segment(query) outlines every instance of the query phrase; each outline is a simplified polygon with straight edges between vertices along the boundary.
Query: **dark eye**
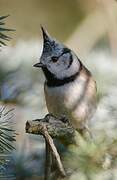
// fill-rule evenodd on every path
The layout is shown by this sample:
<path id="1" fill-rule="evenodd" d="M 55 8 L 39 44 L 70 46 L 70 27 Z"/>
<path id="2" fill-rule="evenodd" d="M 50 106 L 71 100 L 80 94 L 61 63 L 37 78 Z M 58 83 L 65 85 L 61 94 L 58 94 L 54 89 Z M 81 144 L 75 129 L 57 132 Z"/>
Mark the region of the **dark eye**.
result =
<path id="1" fill-rule="evenodd" d="M 58 60 L 58 57 L 52 57 L 52 60 L 55 64 Z"/>

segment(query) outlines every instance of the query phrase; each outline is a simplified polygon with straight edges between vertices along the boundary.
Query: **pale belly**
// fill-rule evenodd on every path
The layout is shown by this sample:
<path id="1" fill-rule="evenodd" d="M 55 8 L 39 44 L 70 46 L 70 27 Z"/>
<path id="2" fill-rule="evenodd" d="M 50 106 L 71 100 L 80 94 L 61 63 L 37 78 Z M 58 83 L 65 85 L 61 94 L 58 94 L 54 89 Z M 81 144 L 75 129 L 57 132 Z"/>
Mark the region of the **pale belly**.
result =
<path id="1" fill-rule="evenodd" d="M 95 110 L 96 106 L 95 90 L 95 86 L 92 86 L 88 88 L 85 90 L 84 84 L 81 81 L 80 83 L 76 82 L 76 83 L 64 85 L 65 86 L 55 87 L 47 87 L 46 84 L 44 89 L 45 91 L 45 97 L 47 106 L 49 113 L 52 113 L 53 115 L 60 116 L 65 115 L 71 122 L 74 127 L 74 128 L 79 129 L 83 127 L 86 122 L 86 120 L 89 120 L 92 116 Z"/>

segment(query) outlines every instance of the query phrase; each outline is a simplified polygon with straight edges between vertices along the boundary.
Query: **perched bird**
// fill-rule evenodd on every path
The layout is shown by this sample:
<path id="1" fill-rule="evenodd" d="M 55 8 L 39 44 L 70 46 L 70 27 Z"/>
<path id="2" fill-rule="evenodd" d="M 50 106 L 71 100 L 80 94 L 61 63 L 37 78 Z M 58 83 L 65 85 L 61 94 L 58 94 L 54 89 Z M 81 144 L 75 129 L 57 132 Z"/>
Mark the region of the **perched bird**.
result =
<path id="1" fill-rule="evenodd" d="M 60 116 L 63 115 L 67 117 L 70 121 L 75 129 L 80 130 L 81 130 L 87 127 L 87 123 L 91 118 L 95 111 L 96 107 L 96 84 L 90 72 L 82 63 L 74 52 L 56 40 L 51 37 L 43 28 L 42 26 L 43 40 L 43 49 L 42 54 L 40 58 L 40 62 L 34 65 L 34 67 L 37 67 L 42 68 L 44 74 L 46 79 L 45 82 L 44 87 L 45 97 L 47 108 L 49 112 L 56 116 Z"/>

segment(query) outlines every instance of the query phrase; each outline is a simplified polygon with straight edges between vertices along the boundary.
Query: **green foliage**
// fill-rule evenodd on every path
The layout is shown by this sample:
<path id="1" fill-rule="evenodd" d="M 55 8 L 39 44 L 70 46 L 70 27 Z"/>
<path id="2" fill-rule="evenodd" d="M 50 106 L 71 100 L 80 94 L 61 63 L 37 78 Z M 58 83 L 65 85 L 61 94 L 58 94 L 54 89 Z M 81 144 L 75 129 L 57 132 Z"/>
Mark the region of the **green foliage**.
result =
<path id="1" fill-rule="evenodd" d="M 7 28 L 4 27 L 5 24 L 4 19 L 5 19 L 10 15 L 5 15 L 7 16 L 0 16 L 0 48 L 3 44 L 3 46 L 6 46 L 6 42 L 4 41 L 8 41 L 12 38 L 10 37 L 6 35 L 5 36 L 5 32 L 12 31 L 14 30 Z"/>
<path id="2" fill-rule="evenodd" d="M 5 177 L 4 178 L 6 177 L 5 173 L 6 175 L 6 168 L 5 168 L 7 165 L 9 161 L 10 157 L 10 152 L 14 149 L 13 142 L 15 141 L 15 137 L 16 135 L 15 130 L 12 129 L 12 127 L 13 109 L 7 110 L 5 106 L 4 106 L 0 108 L 0 178 L 3 177 L 1 178 Z"/>
<path id="3" fill-rule="evenodd" d="M 8 166 L 10 159 L 10 154 L 13 149 L 14 149 L 13 142 L 15 141 L 15 137 L 16 135 L 15 131 L 12 126 L 13 124 L 12 119 L 14 114 L 13 113 L 13 109 L 7 110 L 6 106 L 2 106 L 1 108 L 0 106 L 0 179 L 11 179 L 13 180 L 14 176 L 13 178 L 12 174 L 9 174 L 7 166 Z M 8 16 L 8 15 L 6 16 L 0 16 L 0 47 L 2 46 L 6 46 L 6 41 L 8 41 L 11 39 L 7 34 L 6 36 L 5 32 L 12 31 L 14 30 L 6 28 L 3 26 L 5 25 L 4 21 Z M 0 77 L 0 83 L 2 83 L 4 74 L 5 74 L 1 68 Z"/>
<path id="4" fill-rule="evenodd" d="M 11 109 L 7 111 L 5 110 L 5 106 L 1 108 L 0 111 L 0 153 L 8 152 L 14 149 L 13 145 L 12 147 L 12 142 L 16 141 L 15 140 L 15 132 L 12 128 L 11 130 L 11 120 L 13 116 L 13 112 L 12 114 L 13 109 Z"/>
<path id="5" fill-rule="evenodd" d="M 101 174 L 101 172 L 109 171 L 110 170 L 116 168 L 117 164 L 117 139 L 112 139 L 110 142 L 109 139 L 106 137 L 102 137 L 100 140 L 96 139 L 92 142 L 93 141 L 88 141 L 80 140 L 79 143 L 79 147 L 72 146 L 74 147 L 69 147 L 69 151 L 68 154 L 64 155 L 64 161 L 66 168 L 68 167 L 72 169 L 76 173 L 75 178 L 78 178 L 78 173 L 80 172 L 87 179 L 91 179 L 89 180 L 95 179 L 95 176 Z M 73 178 L 69 179 L 72 180 L 72 179 Z"/>

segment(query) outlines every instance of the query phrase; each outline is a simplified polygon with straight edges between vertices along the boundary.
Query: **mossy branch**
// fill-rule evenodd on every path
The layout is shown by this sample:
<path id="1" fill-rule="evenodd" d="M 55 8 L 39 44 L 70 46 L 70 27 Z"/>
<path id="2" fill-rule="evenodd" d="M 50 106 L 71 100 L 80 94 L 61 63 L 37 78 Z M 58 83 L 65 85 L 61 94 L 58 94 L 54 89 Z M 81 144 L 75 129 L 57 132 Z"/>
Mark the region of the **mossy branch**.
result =
<path id="1" fill-rule="evenodd" d="M 46 126 L 47 129 L 49 134 L 52 138 L 55 138 L 61 140 L 65 145 L 74 144 L 75 142 L 75 138 L 74 140 L 75 135 L 75 131 L 68 119 L 67 119 L 64 117 L 60 117 L 58 118 L 52 115 L 53 114 L 49 114 L 47 115 L 42 119 L 38 119 L 31 121 L 27 121 L 26 124 L 26 132 L 29 133 L 34 134 L 38 134 L 43 135 L 42 131 L 42 127 L 45 126 Z"/>
<path id="2" fill-rule="evenodd" d="M 45 116 L 46 117 L 42 119 L 38 119 L 31 121 L 27 121 L 26 124 L 26 131 L 27 133 L 43 135 L 43 136 L 45 139 L 46 145 L 46 165 L 51 166 L 51 161 L 49 164 L 48 159 L 48 155 L 50 154 L 47 154 L 49 152 L 51 153 L 52 157 L 54 157 L 56 164 L 58 168 L 59 173 L 61 177 L 65 177 L 66 175 L 65 171 L 62 164 L 60 157 L 55 146 L 52 138 L 55 138 L 61 140 L 63 144 L 67 145 L 76 143 L 75 142 L 75 131 L 71 124 L 70 123 L 65 117 L 57 118 L 54 116 L 50 114 L 49 114 Z M 44 167 L 46 168 L 45 173 L 46 171 L 45 178 L 46 180 L 49 178 L 50 174 L 50 167 L 46 167 L 48 166 Z"/>

